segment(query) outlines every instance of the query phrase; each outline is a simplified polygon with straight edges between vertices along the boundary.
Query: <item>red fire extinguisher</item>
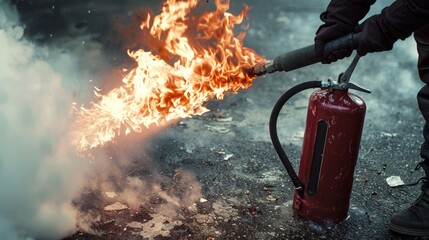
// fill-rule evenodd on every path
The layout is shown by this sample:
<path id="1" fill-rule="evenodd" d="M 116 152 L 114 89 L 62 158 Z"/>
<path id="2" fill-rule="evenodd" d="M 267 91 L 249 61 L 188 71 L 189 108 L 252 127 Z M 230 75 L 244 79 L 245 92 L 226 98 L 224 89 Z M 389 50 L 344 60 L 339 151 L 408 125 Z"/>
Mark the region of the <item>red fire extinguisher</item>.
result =
<path id="1" fill-rule="evenodd" d="M 290 89 L 279 99 L 274 108 L 270 120 L 270 133 L 273 144 L 292 181 L 296 188 L 293 203 L 293 208 L 297 215 L 310 220 L 322 222 L 339 222 L 347 218 L 352 187 L 354 170 L 357 160 L 364 121 L 366 106 L 362 99 L 347 90 L 352 89 L 369 93 L 370 91 L 348 81 L 359 59 L 358 54 L 344 74 L 340 74 L 337 81 L 331 80 L 313 81 L 300 84 Z M 320 88 L 310 95 L 304 138 L 298 176 L 279 141 L 276 128 L 278 116 L 284 104 L 295 94 L 308 88 Z"/>

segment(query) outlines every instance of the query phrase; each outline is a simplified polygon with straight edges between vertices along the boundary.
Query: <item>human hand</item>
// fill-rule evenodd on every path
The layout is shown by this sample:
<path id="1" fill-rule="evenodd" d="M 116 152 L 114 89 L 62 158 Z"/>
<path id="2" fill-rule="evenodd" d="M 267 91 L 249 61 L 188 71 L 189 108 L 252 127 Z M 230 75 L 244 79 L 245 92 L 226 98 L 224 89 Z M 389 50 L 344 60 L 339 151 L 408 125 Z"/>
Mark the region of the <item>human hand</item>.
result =
<path id="1" fill-rule="evenodd" d="M 375 52 L 387 51 L 392 49 L 394 44 L 399 38 L 394 35 L 383 28 L 380 24 L 381 20 L 383 22 L 382 15 L 378 14 L 370 17 L 357 27 L 356 31 L 362 31 L 357 51 L 360 56 L 364 56 L 368 53 Z"/>
<path id="2" fill-rule="evenodd" d="M 315 52 L 317 56 L 323 56 L 321 63 L 325 64 L 329 64 L 343 58 L 348 57 L 353 53 L 353 49 L 339 49 L 327 54 L 324 52 L 325 44 L 330 41 L 345 35 L 354 31 L 355 26 L 344 22 L 339 21 L 335 19 L 331 19 L 327 17 L 327 11 L 321 14 L 320 18 L 324 23 L 319 28 L 316 33 L 315 40 Z"/>

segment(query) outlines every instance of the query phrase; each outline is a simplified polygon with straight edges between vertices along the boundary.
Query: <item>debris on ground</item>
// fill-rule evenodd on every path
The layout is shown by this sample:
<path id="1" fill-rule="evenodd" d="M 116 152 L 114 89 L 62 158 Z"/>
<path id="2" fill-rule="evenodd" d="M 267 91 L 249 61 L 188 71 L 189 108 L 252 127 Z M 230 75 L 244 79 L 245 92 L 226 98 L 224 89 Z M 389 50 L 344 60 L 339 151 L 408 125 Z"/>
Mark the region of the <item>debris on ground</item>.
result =
<path id="1" fill-rule="evenodd" d="M 109 198 L 114 198 L 118 195 L 114 192 L 105 192 L 106 196 Z"/>
<path id="2" fill-rule="evenodd" d="M 217 151 L 218 156 L 225 156 L 222 158 L 226 161 L 228 161 L 232 156 L 233 158 L 234 154 L 225 154 L 227 153 L 223 150 L 222 150 L 218 152 Z"/>
<path id="3" fill-rule="evenodd" d="M 226 117 L 222 118 L 216 118 L 216 121 L 219 122 L 232 122 L 232 119 L 234 118 L 230 117 Z"/>
<path id="4" fill-rule="evenodd" d="M 227 161 L 235 154 L 227 154 L 226 156 L 225 154 L 224 160 Z"/>
<path id="5" fill-rule="evenodd" d="M 118 211 L 128 209 L 128 206 L 125 205 L 121 203 L 117 202 L 116 202 L 112 204 L 105 207 L 104 206 L 104 211 Z"/>
<path id="6" fill-rule="evenodd" d="M 273 196 L 272 194 L 268 194 L 266 198 L 269 202 L 270 201 L 275 202 L 273 201 L 278 201 L 278 197 Z"/>
<path id="7" fill-rule="evenodd" d="M 135 221 L 128 223 L 126 226 L 133 229 L 141 229 L 143 228 L 143 224 L 139 222 Z"/>
<path id="8" fill-rule="evenodd" d="M 153 219 L 145 223 L 141 223 L 141 227 L 142 231 L 133 234 L 142 236 L 142 237 L 150 239 L 155 239 L 156 236 L 168 237 L 170 236 L 170 232 L 173 228 L 177 226 L 181 226 L 183 224 L 182 221 L 178 220 L 173 220 L 169 217 L 164 216 L 160 214 L 150 214 Z M 139 224 L 135 224 L 136 227 Z M 136 228 L 140 230 L 140 227 Z"/>
<path id="9" fill-rule="evenodd" d="M 387 184 L 391 187 L 401 186 L 405 184 L 404 183 L 400 177 L 401 176 L 391 176 L 386 179 Z"/>
<path id="10" fill-rule="evenodd" d="M 227 154 L 224 152 L 226 151 L 220 151 L 216 153 L 219 155 L 219 156 Z"/>
<path id="11" fill-rule="evenodd" d="M 230 129 L 227 128 L 222 126 L 218 126 L 206 125 L 207 129 L 210 131 L 220 133 L 226 133 L 230 132 Z"/>
<path id="12" fill-rule="evenodd" d="M 385 137 L 389 137 L 393 138 L 397 136 L 397 133 L 393 133 L 381 132 L 381 135 Z"/>
<path id="13" fill-rule="evenodd" d="M 364 177 L 366 178 L 361 178 L 357 177 L 353 180 L 356 182 L 368 182 L 368 178 Z"/>

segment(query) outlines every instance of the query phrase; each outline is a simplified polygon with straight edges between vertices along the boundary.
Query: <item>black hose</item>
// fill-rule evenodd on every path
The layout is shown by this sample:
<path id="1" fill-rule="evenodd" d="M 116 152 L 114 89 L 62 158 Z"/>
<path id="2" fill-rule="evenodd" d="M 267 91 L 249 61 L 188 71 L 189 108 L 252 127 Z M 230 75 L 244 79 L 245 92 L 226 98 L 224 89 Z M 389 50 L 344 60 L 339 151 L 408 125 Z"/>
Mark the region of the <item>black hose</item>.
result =
<path id="1" fill-rule="evenodd" d="M 277 56 L 273 61 L 274 69 L 277 69 L 279 71 L 286 71 L 286 72 L 321 62 L 324 58 L 330 55 L 335 51 L 341 49 L 357 49 L 359 45 L 359 40 L 362 33 L 352 33 L 326 43 L 324 47 L 323 55 L 316 54 L 315 49 L 315 45 L 312 45 L 299 49 Z"/>
<path id="2" fill-rule="evenodd" d="M 247 70 L 250 76 L 259 76 L 279 71 L 283 71 L 287 72 L 307 66 L 320 62 L 326 57 L 330 55 L 335 51 L 341 49 L 349 49 L 353 50 L 358 48 L 361 35 L 360 31 L 359 33 L 351 33 L 333 40 L 325 44 L 323 54 L 317 54 L 315 50 L 315 44 L 311 45 L 282 54 L 278 56 L 269 64 L 263 63 L 259 63 L 255 65 L 252 69 Z"/>
<path id="3" fill-rule="evenodd" d="M 275 105 L 272 111 L 269 124 L 269 128 L 271 140 L 274 147 L 276 151 L 288 173 L 297 191 L 303 197 L 304 189 L 304 185 L 300 181 L 295 171 L 280 142 L 278 137 L 277 130 L 277 122 L 279 114 L 282 108 L 291 97 L 300 92 L 307 89 L 314 88 L 321 88 L 321 81 L 308 81 L 310 82 L 305 82 L 295 86 L 282 95 Z"/>

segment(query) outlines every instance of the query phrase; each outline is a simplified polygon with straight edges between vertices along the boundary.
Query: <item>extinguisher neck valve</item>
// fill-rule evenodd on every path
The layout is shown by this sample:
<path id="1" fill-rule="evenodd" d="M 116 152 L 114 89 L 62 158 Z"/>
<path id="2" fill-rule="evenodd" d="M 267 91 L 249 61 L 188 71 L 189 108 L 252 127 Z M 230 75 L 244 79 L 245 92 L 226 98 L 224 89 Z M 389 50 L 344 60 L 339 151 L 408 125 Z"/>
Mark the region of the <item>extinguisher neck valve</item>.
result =
<path id="1" fill-rule="evenodd" d="M 336 81 L 330 78 L 326 79 L 321 81 L 321 89 L 337 90 L 341 90 L 346 91 L 349 89 L 351 89 L 367 93 L 371 93 L 371 91 L 360 86 L 354 83 L 350 82 L 344 82 Z"/>
<path id="2" fill-rule="evenodd" d="M 347 83 L 339 83 L 339 82 L 332 79 L 333 78 L 329 78 L 321 81 L 321 89 L 338 90 L 347 90 Z"/>
<path id="3" fill-rule="evenodd" d="M 331 87 L 335 84 L 333 79 L 331 78 L 327 78 L 329 79 L 325 79 L 321 80 L 321 87 L 322 89 L 326 89 L 333 88 Z"/>

